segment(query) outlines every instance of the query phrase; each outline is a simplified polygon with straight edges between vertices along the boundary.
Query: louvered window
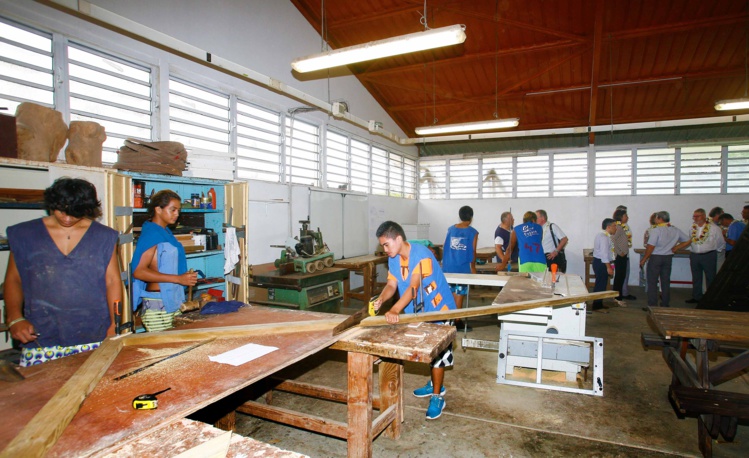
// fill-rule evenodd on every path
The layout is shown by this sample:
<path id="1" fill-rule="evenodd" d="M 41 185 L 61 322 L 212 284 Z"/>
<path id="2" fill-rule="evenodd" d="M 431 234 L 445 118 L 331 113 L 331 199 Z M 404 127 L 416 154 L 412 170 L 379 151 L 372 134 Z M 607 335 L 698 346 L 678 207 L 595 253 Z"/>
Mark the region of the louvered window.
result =
<path id="1" fill-rule="evenodd" d="M 665 148 L 649 149 L 644 148 L 636 150 L 636 166 L 637 170 L 636 179 L 636 195 L 662 195 L 675 193 L 675 150 L 672 148 Z"/>
<path id="2" fill-rule="evenodd" d="M 290 117 L 286 117 L 286 124 L 285 167 L 286 182 L 319 187 L 320 183 L 320 149 L 319 126 Z"/>
<path id="3" fill-rule="evenodd" d="M 596 196 L 615 195 L 632 195 L 632 149 L 625 150 L 605 151 L 595 151 L 595 160 L 594 193 Z"/>
<path id="4" fill-rule="evenodd" d="M 54 108 L 54 86 L 52 41 L 51 34 L 46 34 L 29 28 L 0 21 L 0 107 L 8 109 L 1 112 L 13 115 L 18 105 L 23 102 L 32 102 Z"/>
<path id="5" fill-rule="evenodd" d="M 238 99 L 237 104 L 237 177 L 275 182 L 281 182 L 281 155 L 282 135 L 280 114 Z"/>
<path id="6" fill-rule="evenodd" d="M 169 79 L 169 123 L 170 140 L 183 143 L 188 150 L 194 148 L 221 153 L 229 154 L 229 96 L 182 80 Z"/>

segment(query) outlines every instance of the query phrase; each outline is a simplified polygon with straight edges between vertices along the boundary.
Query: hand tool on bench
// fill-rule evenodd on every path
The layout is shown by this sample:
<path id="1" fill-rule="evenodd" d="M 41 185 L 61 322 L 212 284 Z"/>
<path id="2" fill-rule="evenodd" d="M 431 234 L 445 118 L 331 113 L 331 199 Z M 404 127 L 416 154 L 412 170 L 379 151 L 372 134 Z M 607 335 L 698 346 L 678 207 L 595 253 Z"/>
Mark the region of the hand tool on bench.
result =
<path id="1" fill-rule="evenodd" d="M 198 309 L 200 306 L 198 301 L 194 301 L 192 295 L 193 287 L 191 284 L 188 288 L 188 295 L 187 299 L 184 303 L 180 305 L 180 311 L 183 313 Z M 188 270 L 190 273 L 195 272 L 193 269 Z M 198 271 L 199 274 L 202 274 L 202 272 Z"/>
<path id="2" fill-rule="evenodd" d="M 159 360 L 147 365 L 134 370 L 122 375 L 118 376 L 113 379 L 114 381 L 118 381 L 128 377 L 134 375 L 158 364 L 168 360 L 186 353 L 205 344 L 209 343 L 215 340 L 215 337 L 207 340 L 200 342 L 185 349 Z"/>
<path id="3" fill-rule="evenodd" d="M 158 408 L 158 401 L 156 396 L 170 390 L 172 388 L 170 387 L 155 393 L 148 394 L 144 394 L 140 395 L 133 399 L 132 404 L 133 408 L 137 410 L 152 410 Z"/>

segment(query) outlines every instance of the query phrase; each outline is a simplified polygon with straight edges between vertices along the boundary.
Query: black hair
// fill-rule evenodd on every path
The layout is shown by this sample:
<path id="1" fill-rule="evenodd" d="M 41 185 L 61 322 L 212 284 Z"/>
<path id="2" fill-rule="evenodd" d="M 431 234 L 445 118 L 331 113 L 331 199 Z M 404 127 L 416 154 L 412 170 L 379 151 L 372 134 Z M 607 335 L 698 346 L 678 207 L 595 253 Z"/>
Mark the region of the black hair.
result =
<path id="1" fill-rule="evenodd" d="M 723 208 L 719 207 L 715 206 L 717 207 L 712 208 L 709 213 L 708 216 L 711 218 L 715 218 L 713 217 L 718 216 L 724 214 L 724 212 Z"/>
<path id="2" fill-rule="evenodd" d="M 56 210 L 60 211 L 72 217 L 79 218 L 87 217 L 93 219 L 97 218 L 102 215 L 101 207 L 101 203 L 97 198 L 97 194 L 95 186 L 91 183 L 83 179 L 63 177 L 58 179 L 49 187 L 44 190 L 44 203 L 47 213 L 51 214 Z"/>
<path id="3" fill-rule="evenodd" d="M 727 213 L 722 213 L 720 217 L 721 222 L 723 220 L 729 220 L 727 219 L 733 220 L 734 218 L 731 214 Z"/>
<path id="4" fill-rule="evenodd" d="M 181 203 L 181 197 L 175 192 L 169 189 L 165 189 L 158 192 L 151 196 L 147 209 L 147 213 L 150 219 L 155 215 L 155 207 L 163 208 L 169 205 L 172 200 L 176 200 Z"/>
<path id="5" fill-rule="evenodd" d="M 376 238 L 385 237 L 394 240 L 398 236 L 402 236 L 400 237 L 406 242 L 406 236 L 404 231 L 402 227 L 398 224 L 392 221 L 384 221 L 378 228 L 376 232 Z"/>
<path id="6" fill-rule="evenodd" d="M 627 213 L 626 209 L 618 209 L 614 212 L 613 217 L 613 219 L 616 221 L 622 221 L 624 215 L 628 214 Z"/>
<path id="7" fill-rule="evenodd" d="M 615 222 L 613 219 L 609 218 L 605 218 L 602 222 L 602 229 L 605 230 L 611 225 L 615 223 Z"/>
<path id="8" fill-rule="evenodd" d="M 472 208 L 469 206 L 464 206 L 459 209 L 459 216 L 462 222 L 463 221 L 471 221 L 474 213 Z"/>

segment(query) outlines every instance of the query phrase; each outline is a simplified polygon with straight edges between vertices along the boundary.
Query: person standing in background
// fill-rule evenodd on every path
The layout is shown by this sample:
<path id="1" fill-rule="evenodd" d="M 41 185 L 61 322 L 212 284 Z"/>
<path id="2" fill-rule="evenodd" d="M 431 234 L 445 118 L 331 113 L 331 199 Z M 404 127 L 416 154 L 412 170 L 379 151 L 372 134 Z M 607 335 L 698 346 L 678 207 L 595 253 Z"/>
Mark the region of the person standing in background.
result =
<path id="1" fill-rule="evenodd" d="M 473 211 L 470 206 L 464 206 L 459 209 L 459 217 L 461 222 L 448 228 L 443 250 L 442 269 L 444 273 L 476 273 L 475 263 L 478 231 L 471 226 Z M 468 290 L 468 285 L 458 284 L 452 284 L 450 288 L 454 298 L 457 309 L 461 309 Z M 462 323 L 457 319 L 456 325 L 459 329 Z M 469 330 L 466 324 L 466 329 Z"/>
<path id="2" fill-rule="evenodd" d="M 619 305 L 624 305 L 625 298 L 623 292 L 623 288 L 625 281 L 629 263 L 629 241 L 624 227 L 629 219 L 626 210 L 619 209 L 614 212 L 614 232 L 611 237 L 611 241 L 614 258 L 614 283 L 613 288 L 620 294 L 615 299 Z"/>
<path id="3" fill-rule="evenodd" d="M 519 272 L 544 272 L 547 267 L 542 245 L 543 229 L 539 224 L 536 224 L 537 215 L 531 211 L 526 211 L 523 217 L 523 224 L 514 227 L 511 233 L 510 248 L 506 250 L 503 259 L 498 270 L 504 270 L 510 260 L 510 256 L 515 247 L 519 247 Z"/>
<path id="4" fill-rule="evenodd" d="M 543 227 L 543 249 L 546 260 L 547 267 L 551 268 L 551 264 L 557 264 L 559 272 L 566 273 L 567 263 L 566 256 L 564 250 L 568 242 L 568 238 L 562 230 L 557 224 L 549 222 L 546 210 L 539 209 L 535 212 L 537 217 L 537 223 Z"/>
<path id="5" fill-rule="evenodd" d="M 692 276 L 692 298 L 686 300 L 686 303 L 698 303 L 703 295 L 703 273 L 706 281 L 706 288 L 709 288 L 717 273 L 718 252 L 722 252 L 725 247 L 725 241 L 719 226 L 708 220 L 704 209 L 699 208 L 694 211 L 690 239 L 675 246 L 674 252 L 690 246 L 690 265 Z"/>
<path id="6" fill-rule="evenodd" d="M 623 210 L 626 217 L 627 221 L 616 222 L 623 230 L 627 238 L 627 246 L 628 244 L 627 255 L 632 247 L 632 235 L 630 227 L 628 225 L 628 218 L 627 207 L 623 205 L 619 205 L 616 209 L 616 211 Z M 628 258 L 627 260 L 625 271 L 626 270 L 621 291 L 621 294 L 624 300 L 637 300 L 636 296 L 630 294 L 628 286 L 630 275 L 630 263 Z M 613 217 L 616 221 L 616 212 Z"/>
<path id="7" fill-rule="evenodd" d="M 734 220 L 731 214 L 724 214 L 722 218 L 722 224 L 727 227 L 725 238 L 726 246 L 726 260 L 732 252 L 741 234 L 745 230 L 746 222 L 739 220 Z"/>
<path id="8" fill-rule="evenodd" d="M 495 239 L 494 239 L 497 263 L 501 263 L 505 252 L 510 247 L 511 232 L 514 225 L 514 218 L 511 212 L 503 212 L 501 215 L 501 222 L 495 231 Z M 516 246 L 513 250 L 511 256 L 511 263 L 518 263 L 518 247 Z"/>
<path id="9" fill-rule="evenodd" d="M 683 242 L 689 239 L 685 233 L 676 227 L 670 224 L 670 214 L 666 211 L 660 211 L 655 214 L 656 227 L 650 229 L 646 250 L 640 261 L 641 269 L 647 262 L 647 285 L 648 307 L 654 307 L 658 305 L 658 284 L 660 280 L 662 297 L 661 302 L 663 307 L 670 307 L 670 279 L 673 256 L 673 249 L 679 242 Z"/>
<path id="10" fill-rule="evenodd" d="M 614 220 L 610 218 L 606 218 L 601 222 L 602 231 L 597 234 L 594 241 L 593 260 L 593 267 L 595 275 L 595 279 L 594 292 L 598 292 L 605 291 L 609 282 L 609 278 L 614 272 L 614 268 L 612 265 L 612 250 L 611 237 L 616 231 L 617 227 Z M 603 301 L 599 299 L 593 302 L 592 310 L 599 310 L 603 308 Z"/>

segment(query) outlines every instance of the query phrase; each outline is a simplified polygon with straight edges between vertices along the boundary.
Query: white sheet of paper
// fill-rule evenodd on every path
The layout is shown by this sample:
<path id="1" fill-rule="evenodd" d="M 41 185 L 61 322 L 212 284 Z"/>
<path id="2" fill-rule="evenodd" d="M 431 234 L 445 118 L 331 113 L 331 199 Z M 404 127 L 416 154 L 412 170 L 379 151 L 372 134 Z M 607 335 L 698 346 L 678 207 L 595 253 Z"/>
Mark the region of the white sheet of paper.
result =
<path id="1" fill-rule="evenodd" d="M 238 366 L 258 358 L 279 349 L 276 347 L 265 346 L 256 344 L 248 344 L 215 356 L 209 356 L 210 361 Z"/>

